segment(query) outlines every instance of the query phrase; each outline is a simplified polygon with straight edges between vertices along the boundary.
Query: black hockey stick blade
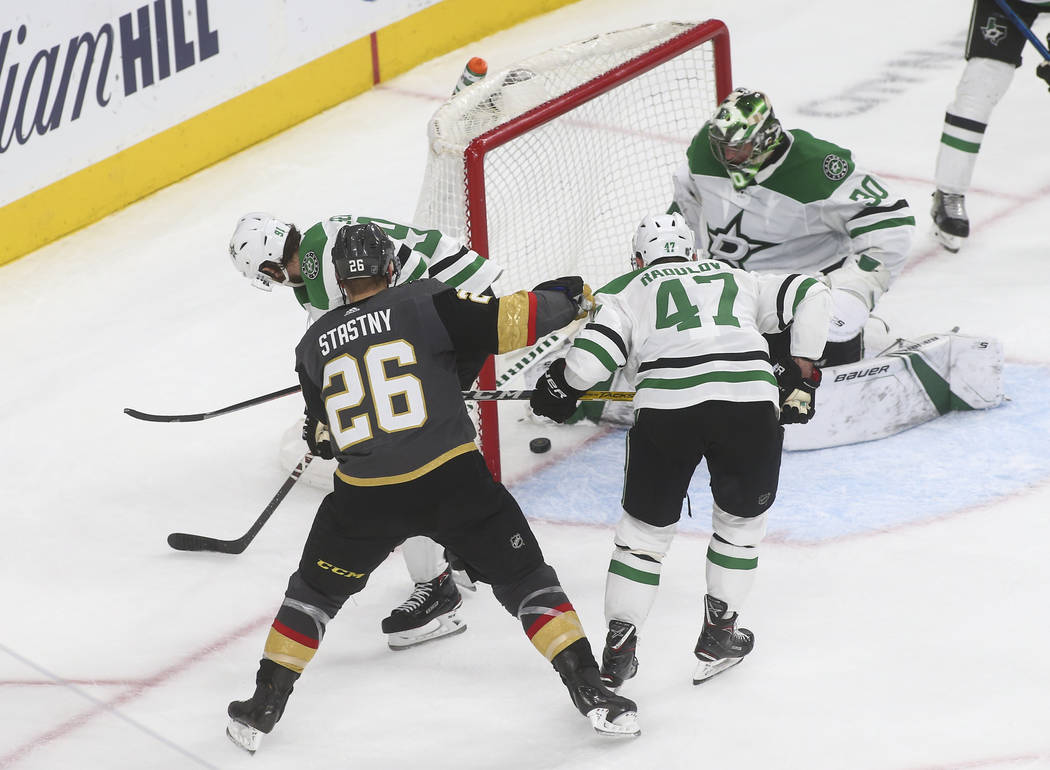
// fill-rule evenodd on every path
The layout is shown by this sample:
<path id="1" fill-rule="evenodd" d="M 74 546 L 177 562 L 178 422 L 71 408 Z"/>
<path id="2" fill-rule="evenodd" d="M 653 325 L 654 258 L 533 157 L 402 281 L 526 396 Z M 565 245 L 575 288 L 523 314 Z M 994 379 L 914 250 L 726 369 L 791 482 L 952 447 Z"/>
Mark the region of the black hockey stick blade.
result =
<path id="1" fill-rule="evenodd" d="M 230 554 L 241 554 L 252 541 L 296 483 L 314 457 L 308 452 L 294 469 L 257 519 L 245 534 L 235 540 L 225 540 L 199 535 L 178 532 L 167 535 L 167 543 L 172 549 L 183 551 L 205 551 Z"/>
<path id="2" fill-rule="evenodd" d="M 157 422 L 192 422 L 205 420 L 299 392 L 301 389 L 301 385 L 295 385 L 209 412 L 192 414 L 166 415 L 152 414 L 129 408 L 123 409 L 124 413 L 136 419 Z"/>

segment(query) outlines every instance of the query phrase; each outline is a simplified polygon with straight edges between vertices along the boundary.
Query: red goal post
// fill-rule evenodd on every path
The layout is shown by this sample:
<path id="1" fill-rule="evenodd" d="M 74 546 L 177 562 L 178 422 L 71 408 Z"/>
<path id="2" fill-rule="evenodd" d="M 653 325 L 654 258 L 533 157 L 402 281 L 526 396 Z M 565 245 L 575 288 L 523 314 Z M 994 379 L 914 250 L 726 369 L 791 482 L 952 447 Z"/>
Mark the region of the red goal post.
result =
<path id="1" fill-rule="evenodd" d="M 580 274 L 594 289 L 630 269 L 630 239 L 644 215 L 665 210 L 671 201 L 673 169 L 684 160 L 688 143 L 732 87 L 728 28 L 718 19 L 697 23 L 661 22 L 599 35 L 529 57 L 459 92 L 438 109 L 428 125 L 429 157 L 414 224 L 439 229 L 466 242 L 505 270 L 494 288 L 498 295 L 533 287 L 537 282 L 562 275 Z M 481 447 L 496 479 L 501 477 L 497 401 L 479 403 Z M 480 376 L 480 389 L 495 389 L 497 363 L 490 358 Z"/>

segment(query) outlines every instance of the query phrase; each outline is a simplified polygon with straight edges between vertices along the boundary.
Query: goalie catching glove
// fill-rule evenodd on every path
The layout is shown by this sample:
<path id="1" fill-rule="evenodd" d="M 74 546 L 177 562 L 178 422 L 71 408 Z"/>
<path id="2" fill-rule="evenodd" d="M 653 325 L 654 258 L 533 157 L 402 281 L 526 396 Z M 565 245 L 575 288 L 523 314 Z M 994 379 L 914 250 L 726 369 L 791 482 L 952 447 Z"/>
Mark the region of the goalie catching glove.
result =
<path id="1" fill-rule="evenodd" d="M 327 460 L 334 459 L 334 450 L 328 425 L 314 417 L 307 415 L 304 426 L 302 436 L 312 454 Z"/>
<path id="2" fill-rule="evenodd" d="M 566 361 L 563 357 L 555 360 L 537 382 L 530 399 L 530 406 L 535 414 L 549 418 L 559 423 L 564 423 L 576 410 L 579 397 L 583 392 L 568 385 L 565 378 Z"/>
<path id="3" fill-rule="evenodd" d="M 577 311 L 576 319 L 582 319 L 594 306 L 592 289 L 578 276 L 564 276 L 556 279 L 545 281 L 535 286 L 532 291 L 559 291 L 565 294 L 573 304 Z"/>
<path id="4" fill-rule="evenodd" d="M 779 362 L 773 367 L 779 385 L 781 405 L 780 424 L 805 424 L 815 415 L 815 393 L 820 384 L 822 375 L 821 370 L 814 365 L 808 376 L 803 376 L 800 366 L 794 359 L 789 358 L 786 362 Z"/>

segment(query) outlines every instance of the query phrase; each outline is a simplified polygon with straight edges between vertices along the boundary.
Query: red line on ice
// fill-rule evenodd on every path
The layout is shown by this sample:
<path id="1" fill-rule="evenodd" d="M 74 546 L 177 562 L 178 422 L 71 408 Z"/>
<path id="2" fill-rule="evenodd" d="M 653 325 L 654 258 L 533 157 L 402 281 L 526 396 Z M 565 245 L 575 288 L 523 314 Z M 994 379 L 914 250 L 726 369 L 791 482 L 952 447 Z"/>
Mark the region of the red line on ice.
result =
<path id="1" fill-rule="evenodd" d="M 126 682 L 130 689 L 100 705 L 93 705 L 88 709 L 24 743 L 0 758 L 0 768 L 10 767 L 34 751 L 71 734 L 111 708 L 131 702 L 147 692 L 195 666 L 206 658 L 223 650 L 231 644 L 244 638 L 272 621 L 272 614 L 267 614 L 242 625 L 230 633 L 222 636 L 220 640 L 206 645 L 186 655 L 170 666 L 151 676 Z M 93 680 L 64 680 L 71 682 L 93 684 Z M 114 683 L 113 679 L 104 683 Z"/>

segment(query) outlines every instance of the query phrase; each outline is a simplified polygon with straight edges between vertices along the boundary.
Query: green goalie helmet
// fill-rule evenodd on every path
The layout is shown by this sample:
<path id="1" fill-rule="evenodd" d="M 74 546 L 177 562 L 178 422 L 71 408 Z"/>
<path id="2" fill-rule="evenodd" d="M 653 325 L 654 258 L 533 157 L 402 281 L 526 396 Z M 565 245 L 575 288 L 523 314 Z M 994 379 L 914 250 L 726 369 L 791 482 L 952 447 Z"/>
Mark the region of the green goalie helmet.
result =
<path id="1" fill-rule="evenodd" d="M 708 124 L 710 147 L 715 158 L 726 170 L 735 188 L 742 189 L 748 185 L 781 142 L 783 135 L 781 124 L 775 116 L 771 103 L 764 93 L 738 87 L 719 106 Z"/>

